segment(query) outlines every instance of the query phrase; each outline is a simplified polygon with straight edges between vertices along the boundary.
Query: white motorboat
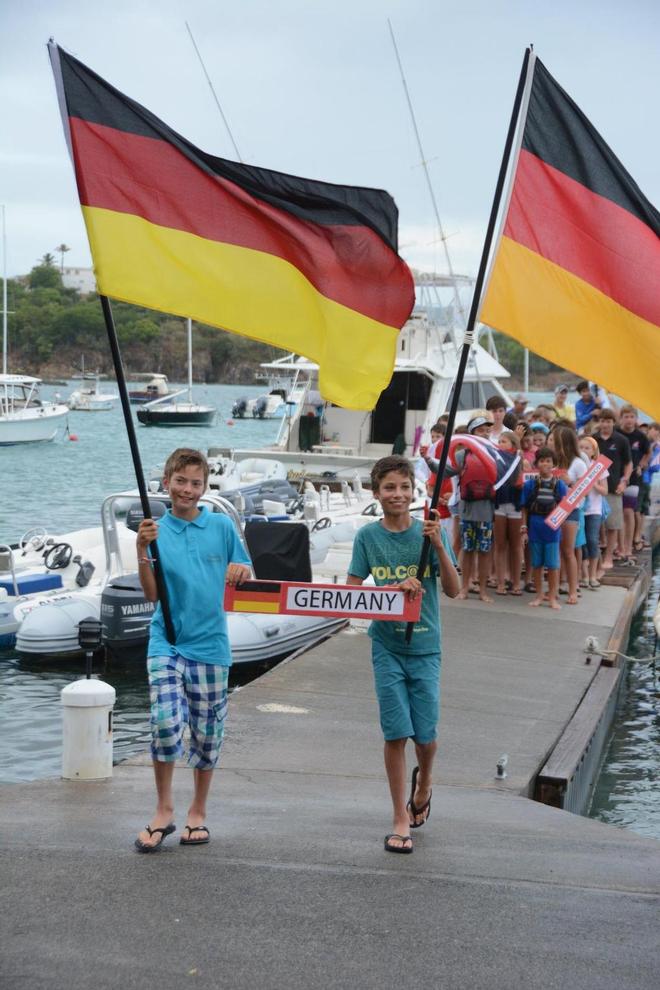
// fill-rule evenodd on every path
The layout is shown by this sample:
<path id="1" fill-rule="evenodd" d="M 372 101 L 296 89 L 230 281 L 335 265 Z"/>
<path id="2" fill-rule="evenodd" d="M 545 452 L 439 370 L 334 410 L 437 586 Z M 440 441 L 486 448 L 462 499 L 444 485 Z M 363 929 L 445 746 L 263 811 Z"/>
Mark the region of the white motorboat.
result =
<path id="1" fill-rule="evenodd" d="M 0 446 L 28 443 L 53 441 L 60 427 L 65 423 L 69 410 L 67 406 L 61 403 L 41 400 L 39 393 L 40 379 L 33 377 L 20 375 L 2 374 L 0 378 Z"/>
<path id="2" fill-rule="evenodd" d="M 25 611 L 16 638 L 16 650 L 23 655 L 46 655 L 52 658 L 65 658 L 80 654 L 77 625 L 85 617 L 99 618 L 104 628 L 104 643 L 113 655 L 144 658 L 150 620 L 155 606 L 144 599 L 136 571 L 134 528 L 141 517 L 141 509 L 135 493 L 123 493 L 106 498 L 101 509 L 106 563 L 104 580 L 77 592 L 67 592 L 51 598 L 45 597 L 31 601 Z M 233 663 L 245 663 L 279 658 L 329 635 L 343 625 L 343 620 L 305 616 L 231 613 L 227 616 Z M 228 513 L 240 528 L 240 520 L 232 504 L 218 495 L 207 492 L 202 501 L 210 510 Z M 166 503 L 167 495 L 152 493 L 149 497 L 155 503 Z M 127 509 L 126 526 L 119 521 L 119 514 Z M 130 558 L 124 553 L 126 540 L 131 544 Z M 349 535 L 348 527 L 343 527 L 342 537 Z"/>
<path id="3" fill-rule="evenodd" d="M 105 573 L 106 553 L 101 527 L 92 527 L 69 533 L 49 535 L 44 527 L 36 526 L 26 532 L 15 546 L 0 545 L 0 649 L 14 646 L 16 633 L 24 618 L 33 608 L 57 601 L 69 600 L 71 593 L 80 593 L 82 589 L 101 589 Z M 124 528 L 118 535 L 126 559 L 130 560 L 131 551 L 135 558 L 134 535 Z"/>
<path id="4" fill-rule="evenodd" d="M 119 393 L 115 391 L 103 391 L 100 386 L 98 374 L 94 380 L 94 385 L 84 385 L 74 391 L 68 399 L 68 405 L 71 410 L 90 412 L 105 411 L 113 409 L 116 401 L 119 397 Z"/>
<path id="5" fill-rule="evenodd" d="M 247 458 L 270 458 L 284 463 L 290 479 L 309 477 L 316 481 L 352 478 L 356 470 L 367 481 L 372 462 L 396 449 L 415 454 L 421 437 L 428 438 L 431 426 L 448 407 L 456 375 L 463 338 L 455 303 L 444 303 L 441 290 L 450 288 L 456 293 L 456 278 L 438 277 L 425 279 L 418 284 L 418 303 L 411 318 L 400 332 L 393 377 L 372 411 L 363 412 L 341 408 L 323 400 L 318 388 L 318 365 L 293 354 L 261 366 L 271 381 L 288 399 L 277 438 L 272 446 L 262 449 L 212 447 L 209 451 L 209 457 L 230 457 L 239 462 Z M 476 407 L 483 407 L 490 396 L 498 394 L 513 404 L 499 382 L 510 374 L 497 360 L 490 334 L 491 353 L 478 342 L 473 345 L 459 400 L 459 411 L 466 414 Z M 466 278 L 460 282 L 465 287 L 471 286 L 471 280 Z"/>

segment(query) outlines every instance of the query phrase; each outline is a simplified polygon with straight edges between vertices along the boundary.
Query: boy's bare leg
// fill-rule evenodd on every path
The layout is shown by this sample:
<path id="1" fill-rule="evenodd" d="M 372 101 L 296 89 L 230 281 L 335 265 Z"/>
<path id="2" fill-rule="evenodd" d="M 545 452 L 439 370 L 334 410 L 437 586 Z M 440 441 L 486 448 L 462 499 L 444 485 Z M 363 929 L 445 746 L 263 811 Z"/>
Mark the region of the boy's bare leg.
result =
<path id="1" fill-rule="evenodd" d="M 422 744 L 414 742 L 419 771 L 413 802 L 416 808 L 423 807 L 431 795 L 433 762 L 437 751 L 437 740 Z M 429 812 L 425 811 L 415 817 L 409 814 L 409 823 L 423 824 Z"/>
<path id="2" fill-rule="evenodd" d="M 384 762 L 393 805 L 393 832 L 404 837 L 410 835 L 410 826 L 408 814 L 406 807 L 407 800 L 406 795 L 407 786 L 405 749 L 407 738 L 393 740 L 386 740 L 384 744 Z M 403 844 L 400 840 L 394 839 L 389 842 L 394 846 L 402 846 Z"/>
<path id="3" fill-rule="evenodd" d="M 528 604 L 533 607 L 537 607 L 541 605 L 543 600 L 543 567 L 533 568 L 532 573 L 533 581 L 536 591 L 535 597 Z M 555 572 L 558 577 L 558 571 Z"/>
<path id="4" fill-rule="evenodd" d="M 172 821 L 174 809 L 172 785 L 175 763 L 154 760 L 153 765 L 157 796 L 157 808 L 149 824 L 151 829 L 167 827 Z M 150 836 L 147 830 L 142 830 L 138 837 L 144 845 L 158 845 L 162 839 L 161 833 Z"/>
<path id="5" fill-rule="evenodd" d="M 548 569 L 548 601 L 549 605 L 552 609 L 559 610 L 561 606 L 558 601 L 559 573 L 559 569 Z"/>
<path id="6" fill-rule="evenodd" d="M 489 595 L 487 589 L 487 583 L 490 576 L 491 566 L 492 552 L 478 554 L 478 566 L 479 584 L 480 592 L 479 596 L 481 601 L 492 604 L 493 600 Z"/>
<path id="7" fill-rule="evenodd" d="M 195 768 L 193 771 L 194 791 L 193 799 L 187 813 L 186 824 L 192 827 L 204 825 L 206 817 L 208 795 L 212 781 L 213 769 L 203 770 Z"/>
<path id="8" fill-rule="evenodd" d="M 475 553 L 472 551 L 467 551 L 463 551 L 461 570 L 462 586 L 457 598 L 462 599 L 467 599 L 471 582 Z"/>

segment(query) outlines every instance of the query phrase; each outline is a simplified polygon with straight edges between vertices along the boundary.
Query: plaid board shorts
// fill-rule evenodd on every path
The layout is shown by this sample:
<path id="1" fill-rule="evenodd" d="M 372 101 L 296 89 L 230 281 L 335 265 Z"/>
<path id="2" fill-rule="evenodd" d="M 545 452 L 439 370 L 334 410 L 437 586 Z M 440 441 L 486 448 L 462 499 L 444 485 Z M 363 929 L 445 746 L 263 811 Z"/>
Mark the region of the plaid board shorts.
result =
<path id="1" fill-rule="evenodd" d="M 492 522 L 478 522 L 463 520 L 461 522 L 461 529 L 462 549 L 467 552 L 474 552 L 487 553 L 491 550 L 493 533 L 493 526 Z"/>
<path id="2" fill-rule="evenodd" d="M 194 769 L 213 770 L 218 760 L 224 732 L 224 724 L 227 711 L 228 683 L 228 667 L 194 661 L 175 654 L 171 656 L 150 656 L 147 661 L 150 696 L 150 721 L 152 734 L 151 753 L 155 761 L 172 762 L 184 755 L 183 734 L 186 726 L 190 727 L 190 739 L 188 765 Z"/>

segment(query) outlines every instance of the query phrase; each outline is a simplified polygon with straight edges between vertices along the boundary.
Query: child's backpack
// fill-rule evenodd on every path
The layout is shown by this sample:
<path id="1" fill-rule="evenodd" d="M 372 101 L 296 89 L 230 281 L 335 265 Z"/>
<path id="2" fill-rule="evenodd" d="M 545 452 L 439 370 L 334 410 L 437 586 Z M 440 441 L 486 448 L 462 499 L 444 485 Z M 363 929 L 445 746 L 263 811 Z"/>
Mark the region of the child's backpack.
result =
<path id="1" fill-rule="evenodd" d="M 529 513 L 545 517 L 551 513 L 560 500 L 557 490 L 557 478 L 553 477 L 547 480 L 535 479 L 535 491 L 529 503 Z"/>

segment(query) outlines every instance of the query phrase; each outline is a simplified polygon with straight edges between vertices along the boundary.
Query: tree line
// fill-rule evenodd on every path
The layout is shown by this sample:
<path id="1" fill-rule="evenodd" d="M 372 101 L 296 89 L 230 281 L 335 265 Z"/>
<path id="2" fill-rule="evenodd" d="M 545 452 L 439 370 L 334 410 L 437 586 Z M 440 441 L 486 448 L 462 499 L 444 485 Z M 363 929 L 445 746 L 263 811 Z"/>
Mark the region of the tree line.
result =
<path id="1" fill-rule="evenodd" d="M 27 275 L 8 280 L 8 369 L 13 373 L 32 374 L 42 377 L 69 377 L 80 370 L 83 359 L 86 371 L 114 374 L 99 297 L 95 292 L 85 295 L 63 285 L 62 276 L 51 254 L 45 254 Z M 112 308 L 123 360 L 128 373 L 157 372 L 165 374 L 172 380 L 184 380 L 187 376 L 187 332 L 185 320 L 152 310 L 124 303 L 113 301 Z M 193 364 L 195 380 L 207 382 L 250 382 L 259 363 L 285 353 L 270 346 L 198 323 L 193 323 Z"/>

